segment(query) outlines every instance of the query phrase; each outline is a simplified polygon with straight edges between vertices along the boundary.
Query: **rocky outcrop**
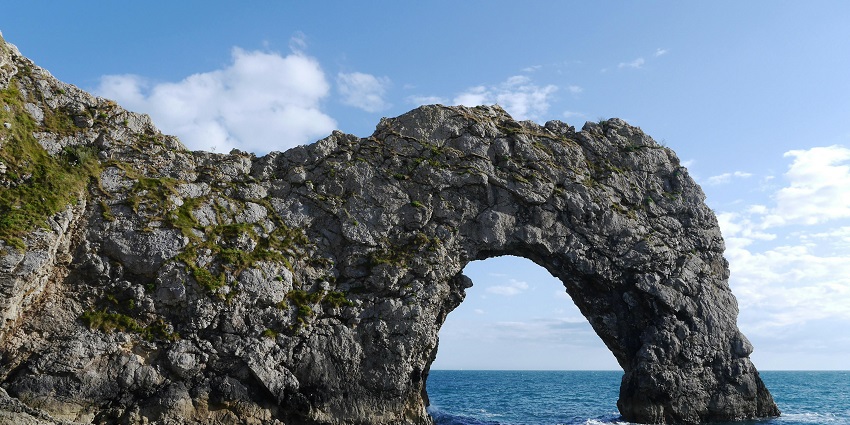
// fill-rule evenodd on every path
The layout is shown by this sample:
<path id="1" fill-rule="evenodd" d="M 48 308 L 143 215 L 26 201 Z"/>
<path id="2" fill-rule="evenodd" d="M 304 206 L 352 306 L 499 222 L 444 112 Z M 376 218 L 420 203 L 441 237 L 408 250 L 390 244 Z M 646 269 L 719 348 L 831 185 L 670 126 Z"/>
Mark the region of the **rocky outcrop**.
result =
<path id="1" fill-rule="evenodd" d="M 365 139 L 337 132 L 311 145 L 259 157 L 236 150 L 227 155 L 188 151 L 174 138 L 160 134 L 147 119 L 58 81 L 4 44 L 0 72 L 6 130 L 1 130 L 4 191 L 25 199 L 34 192 L 57 201 L 31 211 L 7 195 L 0 206 L 2 322 L 0 337 L 0 418 L 15 418 L 21 423 L 149 423 L 428 424 L 426 382 L 437 349 L 439 328 L 472 283 L 461 272 L 470 261 L 503 255 L 527 257 L 557 277 L 625 371 L 618 406 L 625 420 L 650 423 L 696 423 L 778 415 L 778 410 L 748 357 L 753 348 L 736 327 L 737 305 L 729 287 L 723 242 L 713 213 L 704 205 L 704 195 L 672 152 L 620 119 L 586 124 L 580 132 L 562 122 L 517 122 L 498 107 L 422 107 L 396 118 L 382 120 L 373 135 Z M 27 226 L 24 232 L 1 225 L 12 218 Z M 69 181 L 60 192 L 50 181 Z M 21 162 L 11 152 L 31 155 Z"/>

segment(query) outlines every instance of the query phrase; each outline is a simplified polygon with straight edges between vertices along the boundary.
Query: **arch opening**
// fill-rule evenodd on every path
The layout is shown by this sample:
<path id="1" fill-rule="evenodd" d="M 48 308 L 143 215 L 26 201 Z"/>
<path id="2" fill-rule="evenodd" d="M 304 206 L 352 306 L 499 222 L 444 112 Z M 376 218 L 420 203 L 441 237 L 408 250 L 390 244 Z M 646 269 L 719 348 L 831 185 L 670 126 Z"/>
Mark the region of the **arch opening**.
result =
<path id="1" fill-rule="evenodd" d="M 563 283 L 541 266 L 528 259 L 511 255 L 502 255 L 468 263 L 462 273 L 472 280 L 473 286 L 466 289 L 465 301 L 448 315 L 439 333 L 439 346 L 426 384 L 430 406 L 428 410 L 437 423 L 455 423 L 458 416 L 485 421 L 499 414 L 502 422 L 527 421 L 529 417 L 522 417 L 524 409 L 551 415 L 556 422 L 565 415 L 596 417 L 610 413 L 616 402 L 623 371 L 612 354 L 567 293 Z M 515 392 L 507 390 L 514 389 L 526 395 L 537 394 L 526 398 L 527 406 L 518 406 Z M 592 411 L 594 401 L 600 409 Z"/>

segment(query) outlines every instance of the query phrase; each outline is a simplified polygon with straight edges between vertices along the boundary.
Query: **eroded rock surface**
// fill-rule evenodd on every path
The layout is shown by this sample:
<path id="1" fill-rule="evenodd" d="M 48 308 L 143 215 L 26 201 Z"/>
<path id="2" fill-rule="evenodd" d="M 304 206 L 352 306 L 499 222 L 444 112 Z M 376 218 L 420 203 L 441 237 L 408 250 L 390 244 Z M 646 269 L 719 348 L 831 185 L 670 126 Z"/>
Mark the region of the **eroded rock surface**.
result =
<path id="1" fill-rule="evenodd" d="M 558 278 L 625 371 L 618 406 L 625 420 L 652 423 L 696 423 L 778 415 L 778 410 L 748 356 L 753 348 L 736 326 L 737 304 L 727 284 L 728 271 L 721 234 L 702 193 L 671 150 L 619 119 L 587 124 L 579 131 L 561 122 L 517 122 L 498 107 L 422 107 L 396 118 L 382 120 L 372 137 L 361 138 L 337 132 L 313 144 L 259 157 L 239 151 L 226 155 L 187 151 L 175 138 L 160 134 L 148 119 L 58 81 L 20 55 L 11 45 L 0 48 L 0 80 L 7 123 L 0 144 L 6 153 L 29 136 L 67 172 L 90 173 L 90 179 L 73 199 L 22 237 L 7 236 L 0 259 L 0 419 L 20 423 L 429 424 L 425 383 L 437 349 L 439 328 L 472 283 L 461 272 L 468 262 L 506 254 L 529 258 Z M 17 172 L 32 165 L 3 156 L 0 181 L 7 191 L 37 183 Z"/>

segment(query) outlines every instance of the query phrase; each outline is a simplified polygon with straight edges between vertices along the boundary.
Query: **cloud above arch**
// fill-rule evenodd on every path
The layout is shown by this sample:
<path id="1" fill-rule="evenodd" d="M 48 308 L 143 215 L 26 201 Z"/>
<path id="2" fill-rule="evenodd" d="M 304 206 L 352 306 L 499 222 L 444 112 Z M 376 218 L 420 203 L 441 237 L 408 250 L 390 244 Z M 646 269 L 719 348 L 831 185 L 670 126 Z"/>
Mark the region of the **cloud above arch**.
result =
<path id="1" fill-rule="evenodd" d="M 155 82 L 137 75 L 107 75 L 102 77 L 95 91 L 98 95 L 115 100 L 127 109 L 148 114 L 164 133 L 176 135 L 190 149 L 226 152 L 234 148 L 259 153 L 285 149 L 312 142 L 330 133 L 336 126 L 335 120 L 321 110 L 321 102 L 329 95 L 330 86 L 318 61 L 297 50 L 285 56 L 273 52 L 249 51 L 237 47 L 232 49 L 230 63 L 221 69 L 191 75 L 178 82 Z"/>

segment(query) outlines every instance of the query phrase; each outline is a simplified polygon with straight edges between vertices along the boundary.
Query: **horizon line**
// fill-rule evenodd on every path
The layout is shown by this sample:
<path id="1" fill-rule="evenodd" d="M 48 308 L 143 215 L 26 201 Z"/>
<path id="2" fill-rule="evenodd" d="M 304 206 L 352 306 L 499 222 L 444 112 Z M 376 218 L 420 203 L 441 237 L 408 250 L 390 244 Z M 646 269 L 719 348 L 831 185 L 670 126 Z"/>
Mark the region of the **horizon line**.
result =
<path id="1" fill-rule="evenodd" d="M 498 372 L 621 372 L 625 372 L 621 370 L 611 369 L 483 369 L 471 368 L 467 369 L 461 368 L 439 368 L 435 369 L 430 369 L 431 372 L 436 371 L 455 371 Z M 850 369 L 759 369 L 758 372 L 850 372 Z"/>

